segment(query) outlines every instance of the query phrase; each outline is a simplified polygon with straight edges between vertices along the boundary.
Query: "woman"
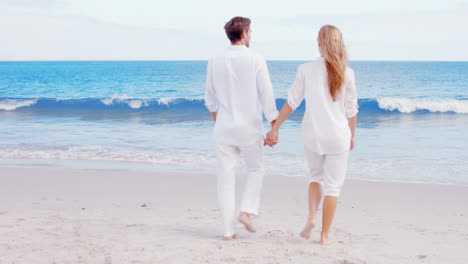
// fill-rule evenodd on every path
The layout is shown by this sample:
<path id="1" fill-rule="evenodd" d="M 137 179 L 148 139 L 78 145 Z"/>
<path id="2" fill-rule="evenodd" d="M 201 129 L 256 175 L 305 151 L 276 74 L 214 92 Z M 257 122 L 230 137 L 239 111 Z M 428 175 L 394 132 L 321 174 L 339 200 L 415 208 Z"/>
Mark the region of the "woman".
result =
<path id="1" fill-rule="evenodd" d="M 284 105 L 278 118 L 274 124 L 271 131 L 267 134 L 266 143 L 272 146 L 278 142 L 278 131 L 280 127 L 290 114 L 294 110 L 299 106 L 305 97 L 306 107 L 302 125 L 302 132 L 304 140 L 306 161 L 308 165 L 309 187 L 308 193 L 309 199 L 309 214 L 307 222 L 300 235 L 306 239 L 310 237 L 311 231 L 315 225 L 317 212 L 323 193 L 323 214 L 320 244 L 328 244 L 332 242 L 329 236 L 329 231 L 335 212 L 339 195 L 344 181 L 348 159 L 348 152 L 353 149 L 356 121 L 356 115 L 358 111 L 354 74 L 353 70 L 347 67 L 347 57 L 341 31 L 334 26 L 326 25 L 320 29 L 318 37 L 319 50 L 321 57 L 315 61 L 303 64 L 299 66 L 294 84 L 289 91 L 287 101 Z"/>

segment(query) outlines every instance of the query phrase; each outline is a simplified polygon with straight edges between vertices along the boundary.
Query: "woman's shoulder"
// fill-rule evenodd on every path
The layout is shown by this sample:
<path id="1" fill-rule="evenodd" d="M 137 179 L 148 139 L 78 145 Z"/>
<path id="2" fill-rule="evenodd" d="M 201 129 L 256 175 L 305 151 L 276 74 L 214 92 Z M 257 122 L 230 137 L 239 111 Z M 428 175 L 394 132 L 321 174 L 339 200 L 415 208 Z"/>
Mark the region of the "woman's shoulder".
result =
<path id="1" fill-rule="evenodd" d="M 354 78 L 354 71 L 351 67 L 347 66 L 346 67 L 345 74 L 345 78 L 349 79 Z"/>
<path id="2" fill-rule="evenodd" d="M 319 58 L 318 59 L 304 63 L 299 65 L 298 70 L 299 71 L 312 71 L 320 67 L 324 60 Z"/>

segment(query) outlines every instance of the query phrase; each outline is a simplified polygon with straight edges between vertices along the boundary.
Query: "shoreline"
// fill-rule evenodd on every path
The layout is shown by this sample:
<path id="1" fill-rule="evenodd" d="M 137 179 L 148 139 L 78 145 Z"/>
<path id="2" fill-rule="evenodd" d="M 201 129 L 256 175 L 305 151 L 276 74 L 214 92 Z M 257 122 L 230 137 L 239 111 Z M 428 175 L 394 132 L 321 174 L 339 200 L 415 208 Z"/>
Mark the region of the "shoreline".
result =
<path id="1" fill-rule="evenodd" d="M 57 169 L 84 171 L 116 171 L 139 172 L 166 173 L 193 173 L 193 169 L 189 166 L 179 166 L 160 164 L 145 162 L 128 161 L 108 160 L 91 160 L 51 159 L 40 159 L 18 158 L 0 158 L 0 169 L 5 168 L 34 168 Z M 468 187 L 468 184 L 452 182 L 438 182 L 407 180 L 373 179 L 352 177 L 350 178 L 346 178 L 346 181 L 363 181 L 381 183 L 397 183 L 420 184 L 450 186 Z M 283 174 L 279 175 L 272 174 L 267 171 L 266 176 L 271 175 L 276 177 L 295 178 L 304 178 L 304 175 L 300 175 L 288 176 Z M 198 174 L 202 173 L 215 175 L 215 169 L 206 169 L 196 168 Z"/>
<path id="2" fill-rule="evenodd" d="M 450 185 L 374 182 L 348 179 L 345 184 L 331 233 L 338 242 L 327 247 L 317 244 L 319 227 L 314 231 L 310 240 L 301 239 L 298 235 L 305 221 L 307 209 L 306 180 L 302 177 L 285 177 L 266 174 L 260 215 L 254 219 L 258 232 L 252 235 L 238 226 L 238 239 L 229 243 L 221 240 L 221 223 L 216 203 L 215 178 L 214 174 L 194 172 L 189 173 L 144 171 L 75 170 L 67 168 L 27 168 L 5 167 L 0 166 L 0 235 L 0 263 L 89 263 L 308 263 L 312 262 L 331 263 L 466 263 L 468 242 L 468 204 L 468 187 Z M 242 183 L 245 178 L 240 174 L 237 182 Z M 238 193 L 242 191 L 238 183 Z"/>

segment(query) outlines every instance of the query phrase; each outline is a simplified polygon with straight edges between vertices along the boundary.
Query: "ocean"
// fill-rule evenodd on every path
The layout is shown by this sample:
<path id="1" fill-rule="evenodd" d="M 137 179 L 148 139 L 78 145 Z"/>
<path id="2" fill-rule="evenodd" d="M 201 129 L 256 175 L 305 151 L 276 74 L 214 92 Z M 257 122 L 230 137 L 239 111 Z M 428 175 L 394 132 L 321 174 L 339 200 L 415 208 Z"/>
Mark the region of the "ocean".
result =
<path id="1" fill-rule="evenodd" d="M 206 61 L 78 61 L 74 62 L 0 62 L 0 164 L 6 166 L 68 166 L 70 161 L 99 161 L 108 169 L 123 169 L 134 167 L 214 172 L 216 164 L 212 139 L 213 124 L 203 102 Z M 351 61 L 350 66 L 355 70 L 359 107 L 356 146 L 350 157 L 348 178 L 384 181 L 425 182 L 468 185 L 468 62 L 391 62 Z M 304 109 L 302 104 L 280 130 L 280 143 L 274 148 L 266 148 L 266 174 L 278 174 L 286 176 L 305 176 L 306 170 L 300 133 L 300 124 Z M 300 61 L 269 61 L 268 63 L 279 110 L 284 102 Z"/>

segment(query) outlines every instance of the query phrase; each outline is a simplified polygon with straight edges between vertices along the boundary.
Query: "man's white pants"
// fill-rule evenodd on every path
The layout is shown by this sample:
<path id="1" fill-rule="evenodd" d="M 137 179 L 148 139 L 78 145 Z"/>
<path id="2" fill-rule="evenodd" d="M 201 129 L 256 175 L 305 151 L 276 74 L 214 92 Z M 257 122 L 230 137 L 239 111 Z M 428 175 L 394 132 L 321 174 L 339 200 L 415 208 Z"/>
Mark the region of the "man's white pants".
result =
<path id="1" fill-rule="evenodd" d="M 263 155 L 263 138 L 254 144 L 249 146 L 239 146 L 216 144 L 216 149 L 218 164 L 218 170 L 217 174 L 218 182 L 217 187 L 219 204 L 223 219 L 224 227 L 224 236 L 230 236 L 234 235 L 236 218 L 235 195 L 236 169 L 238 161 L 243 159 L 247 167 L 248 175 L 241 203 L 240 211 L 257 215 L 259 207 L 262 186 L 264 174 Z"/>

